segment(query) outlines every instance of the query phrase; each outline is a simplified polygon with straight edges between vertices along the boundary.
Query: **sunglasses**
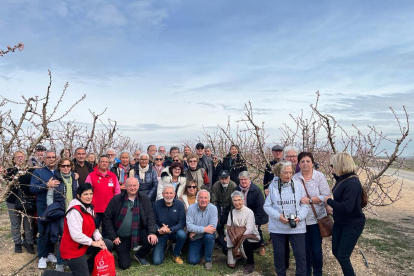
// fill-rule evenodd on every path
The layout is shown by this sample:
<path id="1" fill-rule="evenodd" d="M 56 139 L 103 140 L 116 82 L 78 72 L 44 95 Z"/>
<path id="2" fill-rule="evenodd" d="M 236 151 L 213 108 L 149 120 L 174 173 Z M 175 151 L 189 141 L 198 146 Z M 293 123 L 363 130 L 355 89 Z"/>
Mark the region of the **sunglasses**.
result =
<path id="1" fill-rule="evenodd" d="M 173 160 L 173 162 L 180 162 L 180 160 L 176 159 L 177 160 Z"/>
<path id="2" fill-rule="evenodd" d="M 162 161 L 164 159 L 160 158 L 155 158 L 156 161 Z"/>
<path id="3" fill-rule="evenodd" d="M 196 189 L 198 187 L 196 186 L 187 186 L 188 189 Z"/>
<path id="4" fill-rule="evenodd" d="M 197 147 L 196 149 L 198 150 L 203 149 L 205 148 L 201 147 Z"/>
<path id="5" fill-rule="evenodd" d="M 60 165 L 61 168 L 69 168 L 72 166 L 70 165 Z"/>

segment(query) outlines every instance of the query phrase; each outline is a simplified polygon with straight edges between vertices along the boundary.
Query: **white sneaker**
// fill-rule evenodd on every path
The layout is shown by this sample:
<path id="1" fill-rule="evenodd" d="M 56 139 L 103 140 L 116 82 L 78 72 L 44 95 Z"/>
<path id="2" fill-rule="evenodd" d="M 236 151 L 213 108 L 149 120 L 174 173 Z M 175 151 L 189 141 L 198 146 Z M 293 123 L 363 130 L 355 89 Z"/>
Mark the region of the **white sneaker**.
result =
<path id="1" fill-rule="evenodd" d="M 47 258 L 43 257 L 39 259 L 38 266 L 39 269 L 46 269 L 47 267 Z"/>
<path id="2" fill-rule="evenodd" d="M 47 257 L 47 261 L 54 263 L 58 262 L 57 261 L 57 260 L 54 254 L 50 253 L 49 253 Z"/>
<path id="3" fill-rule="evenodd" d="M 57 264 L 56 267 L 56 269 L 55 270 L 60 272 L 64 272 L 64 266 L 62 263 L 61 265 Z"/>

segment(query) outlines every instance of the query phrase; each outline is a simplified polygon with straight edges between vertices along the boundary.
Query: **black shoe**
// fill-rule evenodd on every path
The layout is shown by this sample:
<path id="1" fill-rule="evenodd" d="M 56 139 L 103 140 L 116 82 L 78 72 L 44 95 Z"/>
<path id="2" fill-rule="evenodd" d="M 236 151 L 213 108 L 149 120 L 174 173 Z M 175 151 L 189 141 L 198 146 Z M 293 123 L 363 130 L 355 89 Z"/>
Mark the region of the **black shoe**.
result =
<path id="1" fill-rule="evenodd" d="M 28 253 L 33 254 L 35 254 L 34 248 L 33 244 L 29 244 L 25 242 L 24 241 L 23 245 Z"/>
<path id="2" fill-rule="evenodd" d="M 22 253 L 22 245 L 20 244 L 15 244 L 15 253 Z"/>

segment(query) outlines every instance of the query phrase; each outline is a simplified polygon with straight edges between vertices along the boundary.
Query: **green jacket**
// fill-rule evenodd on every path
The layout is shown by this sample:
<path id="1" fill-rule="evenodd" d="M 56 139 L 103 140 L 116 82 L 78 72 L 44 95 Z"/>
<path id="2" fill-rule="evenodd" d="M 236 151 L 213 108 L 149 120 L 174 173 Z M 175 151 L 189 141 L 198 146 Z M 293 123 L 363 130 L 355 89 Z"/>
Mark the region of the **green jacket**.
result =
<path id="1" fill-rule="evenodd" d="M 219 181 L 218 181 L 214 184 L 212 189 L 211 192 L 211 203 L 217 207 L 218 211 L 218 214 L 219 220 L 223 214 L 223 219 L 227 220 L 227 216 L 229 212 L 232 208 L 232 203 L 231 196 L 232 192 L 236 189 L 237 185 L 236 183 L 230 180 L 230 181 L 226 190 L 225 192 L 225 190 Z"/>

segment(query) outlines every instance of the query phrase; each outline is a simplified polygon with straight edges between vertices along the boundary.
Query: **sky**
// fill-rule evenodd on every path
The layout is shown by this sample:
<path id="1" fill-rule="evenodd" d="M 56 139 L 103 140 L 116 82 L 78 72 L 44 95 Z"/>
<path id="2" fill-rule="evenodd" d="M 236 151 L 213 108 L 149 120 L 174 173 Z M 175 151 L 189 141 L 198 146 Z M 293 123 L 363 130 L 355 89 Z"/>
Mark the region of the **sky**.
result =
<path id="1" fill-rule="evenodd" d="M 151 144 L 171 146 L 183 140 L 202 136 L 203 127 L 213 132 L 217 125 L 225 126 L 229 115 L 233 126 L 244 116 L 243 105 L 251 101 L 257 124 L 264 122 L 269 144 L 280 141 L 282 124 L 295 125 L 289 115 L 310 114 L 310 104 L 315 102 L 317 90 L 321 95 L 319 104 L 320 112 L 332 115 L 345 130 L 354 133 L 353 124 L 367 132 L 366 125 L 374 125 L 392 140 L 398 139 L 399 129 L 389 107 L 393 107 L 401 120 L 404 105 L 411 116 L 414 110 L 414 1 L 198 1 L 163 0 L 119 1 L 98 0 L 80 1 L 16 0 L 12 1 L 0 0 L 0 50 L 23 41 L 25 48 L 21 53 L 12 53 L 0 58 L 0 96 L 16 100 L 22 96 L 45 95 L 48 83 L 48 68 L 53 74 L 53 97 L 58 97 L 65 83 L 70 82 L 62 109 L 68 107 L 85 93 L 86 97 L 67 118 L 80 123 L 92 123 L 88 108 L 98 113 L 109 107 L 103 118 L 117 121 L 123 134 L 141 142 L 144 147 Z M 414 146 L 412 142 L 403 155 L 414 155 Z M 392 144 L 383 144 L 383 148 L 390 151 Z"/>

